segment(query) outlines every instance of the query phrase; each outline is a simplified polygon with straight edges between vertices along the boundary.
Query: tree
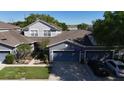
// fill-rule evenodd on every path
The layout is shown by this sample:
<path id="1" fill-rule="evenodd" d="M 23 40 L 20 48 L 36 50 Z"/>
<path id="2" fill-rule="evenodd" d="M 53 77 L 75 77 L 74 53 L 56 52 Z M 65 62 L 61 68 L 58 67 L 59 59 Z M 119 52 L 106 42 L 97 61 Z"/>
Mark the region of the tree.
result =
<path id="1" fill-rule="evenodd" d="M 22 21 L 18 21 L 11 24 L 13 24 L 19 26 L 23 28 L 23 27 L 27 26 L 27 23 Z"/>
<path id="2" fill-rule="evenodd" d="M 15 58 L 13 54 L 9 54 L 5 57 L 7 58 L 5 59 L 7 64 L 12 64 L 14 62 Z"/>
<path id="3" fill-rule="evenodd" d="M 124 44 L 124 12 L 120 11 L 112 12 L 106 11 L 108 12 L 104 12 L 104 18 L 103 20 L 101 19 L 96 20 L 93 24 L 93 34 L 98 44 L 101 45 L 111 46 L 115 45 L 114 46 L 116 45 L 119 46 L 123 46 Z"/>
<path id="4" fill-rule="evenodd" d="M 46 48 L 49 43 L 49 39 L 42 39 L 41 43 L 39 43 L 39 47 L 42 49 L 46 49 Z"/>
<path id="5" fill-rule="evenodd" d="M 60 23 L 59 25 L 62 29 L 64 31 L 68 31 L 68 28 L 66 24 L 64 23 Z"/>
<path id="6" fill-rule="evenodd" d="M 48 52 L 49 52 L 47 48 L 47 46 L 49 43 L 49 39 L 45 39 L 41 40 L 41 42 L 37 43 L 38 50 L 37 48 L 38 52 L 37 53 L 37 58 L 44 61 L 44 62 L 48 64 Z"/>
<path id="7" fill-rule="evenodd" d="M 89 25 L 84 23 L 77 25 L 77 28 L 80 30 L 87 30 Z"/>
<path id="8" fill-rule="evenodd" d="M 48 22 L 49 24 L 54 25 L 59 28 L 62 28 L 62 30 L 67 30 L 67 25 L 64 23 L 62 23 L 57 20 L 53 17 L 49 15 L 41 14 L 31 14 L 27 17 L 26 17 L 24 21 L 19 21 L 12 23 L 15 25 L 22 27 L 24 27 L 32 23 L 38 19 Z"/>
<path id="9" fill-rule="evenodd" d="M 22 44 L 18 46 L 17 47 L 16 51 L 17 49 L 17 56 L 20 60 L 20 58 L 25 58 L 27 54 L 29 54 L 31 51 L 31 46 L 28 44 Z"/>

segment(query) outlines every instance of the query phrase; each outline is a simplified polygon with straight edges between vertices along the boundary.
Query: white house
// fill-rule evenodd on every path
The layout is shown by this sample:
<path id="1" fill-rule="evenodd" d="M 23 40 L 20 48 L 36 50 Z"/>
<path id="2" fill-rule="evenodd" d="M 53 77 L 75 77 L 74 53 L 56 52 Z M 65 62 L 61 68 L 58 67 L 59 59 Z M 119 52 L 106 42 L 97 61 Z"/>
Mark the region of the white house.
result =
<path id="1" fill-rule="evenodd" d="M 77 25 L 68 25 L 68 29 L 69 31 L 73 31 L 76 30 L 77 32 L 78 28 Z"/>
<path id="2" fill-rule="evenodd" d="M 28 37 L 53 37 L 61 33 L 62 31 L 56 27 L 42 20 L 36 20 L 36 21 L 29 25 L 23 28 L 24 35 Z"/>

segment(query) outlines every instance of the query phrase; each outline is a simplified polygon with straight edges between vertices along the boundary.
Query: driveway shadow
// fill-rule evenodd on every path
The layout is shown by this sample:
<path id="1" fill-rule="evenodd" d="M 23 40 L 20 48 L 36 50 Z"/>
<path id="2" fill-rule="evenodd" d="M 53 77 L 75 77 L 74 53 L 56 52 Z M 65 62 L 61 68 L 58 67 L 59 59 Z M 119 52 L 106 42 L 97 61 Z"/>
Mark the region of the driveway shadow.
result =
<path id="1" fill-rule="evenodd" d="M 65 81 L 93 81 L 100 80 L 100 78 L 96 77 L 89 68 L 86 64 L 81 64 L 77 62 L 53 62 L 52 67 L 51 75 L 52 74 L 54 74 L 54 76 L 59 77 L 60 77 L 60 80 Z"/>

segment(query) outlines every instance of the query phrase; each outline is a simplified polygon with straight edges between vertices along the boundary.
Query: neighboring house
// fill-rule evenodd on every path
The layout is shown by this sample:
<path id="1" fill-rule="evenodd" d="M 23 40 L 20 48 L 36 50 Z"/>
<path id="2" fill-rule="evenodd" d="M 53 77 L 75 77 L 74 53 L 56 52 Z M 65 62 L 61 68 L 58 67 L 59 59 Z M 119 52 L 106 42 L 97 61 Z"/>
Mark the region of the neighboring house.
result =
<path id="1" fill-rule="evenodd" d="M 89 31 L 93 31 L 93 25 L 88 25 L 87 30 Z"/>
<path id="2" fill-rule="evenodd" d="M 57 36 L 50 39 L 50 42 L 48 46 L 49 50 L 49 60 L 52 62 L 56 61 L 59 62 L 63 61 L 70 62 L 80 62 L 85 60 L 96 59 L 101 58 L 108 54 L 108 57 L 111 58 L 113 57 L 113 50 L 108 50 L 103 47 L 100 46 L 96 46 L 96 44 L 94 40 L 93 42 L 92 33 L 89 31 L 83 30 L 81 31 L 72 31 L 64 32 L 61 34 Z"/>
<path id="3" fill-rule="evenodd" d="M 3 32 L 4 31 L 0 32 L 0 63 L 2 63 L 4 61 L 7 54 L 10 53 L 16 54 L 16 47 L 21 44 L 25 44 L 23 43 L 28 44 L 30 44 L 32 46 L 32 50 L 33 50 L 33 46 L 34 40 L 33 42 L 30 38 L 30 40 L 25 37 L 26 36 L 21 35 L 16 31 L 5 31 Z"/>
<path id="4" fill-rule="evenodd" d="M 68 30 L 71 31 L 78 30 L 78 29 L 77 25 L 68 25 Z"/>
<path id="5" fill-rule="evenodd" d="M 20 31 L 21 28 L 19 27 L 8 23 L 0 22 L 0 32 L 3 32 L 13 30 Z"/>
<path id="6" fill-rule="evenodd" d="M 61 34 L 61 32 L 62 32 L 60 28 L 57 28 L 57 27 L 50 24 L 42 20 L 36 20 L 36 21 L 29 25 L 23 28 L 23 32 L 25 36 L 30 37 L 53 37 L 59 34 Z"/>

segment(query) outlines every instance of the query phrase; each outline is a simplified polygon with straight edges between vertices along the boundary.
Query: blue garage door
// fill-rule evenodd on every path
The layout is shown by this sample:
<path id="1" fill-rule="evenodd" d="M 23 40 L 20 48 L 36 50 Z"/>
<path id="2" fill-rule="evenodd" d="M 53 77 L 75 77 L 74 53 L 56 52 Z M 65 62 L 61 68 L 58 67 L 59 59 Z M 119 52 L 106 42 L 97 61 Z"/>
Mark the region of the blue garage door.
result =
<path id="1" fill-rule="evenodd" d="M 10 52 L 3 51 L 0 51 L 0 63 L 2 63 L 5 59 L 6 55 Z"/>
<path id="2" fill-rule="evenodd" d="M 102 50 L 104 51 L 87 51 L 86 54 L 86 59 L 89 60 L 95 60 L 100 59 L 105 57 L 106 58 L 112 58 L 113 56 L 113 51 L 106 51 Z"/>
<path id="3" fill-rule="evenodd" d="M 79 62 L 79 52 L 71 51 L 54 51 L 53 54 L 53 61 L 60 62 Z"/>

